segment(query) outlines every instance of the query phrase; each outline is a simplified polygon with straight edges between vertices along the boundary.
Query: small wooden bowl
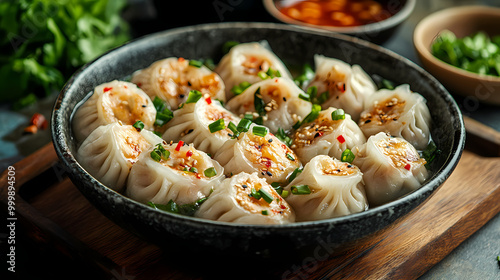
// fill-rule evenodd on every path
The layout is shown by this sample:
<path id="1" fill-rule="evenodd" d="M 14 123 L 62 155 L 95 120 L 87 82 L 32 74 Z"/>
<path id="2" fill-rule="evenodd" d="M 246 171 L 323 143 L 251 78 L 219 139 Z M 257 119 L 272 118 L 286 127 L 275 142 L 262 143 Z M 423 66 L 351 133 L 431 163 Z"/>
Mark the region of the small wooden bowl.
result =
<path id="1" fill-rule="evenodd" d="M 500 34 L 500 8 L 489 7 L 485 6 L 461 6 L 463 7 L 450 8 L 431 14 L 418 23 L 414 31 L 413 40 L 415 48 L 422 63 L 424 68 L 428 71 L 447 87 L 451 93 L 462 95 L 477 101 L 493 104 L 500 105 L 500 77 L 485 75 L 481 75 L 464 70 L 444 62 L 432 55 L 431 50 L 431 46 L 433 41 L 438 35 L 442 31 L 446 29 L 455 33 L 457 37 L 463 37 L 474 34 L 479 31 L 483 31 L 491 36 Z"/>

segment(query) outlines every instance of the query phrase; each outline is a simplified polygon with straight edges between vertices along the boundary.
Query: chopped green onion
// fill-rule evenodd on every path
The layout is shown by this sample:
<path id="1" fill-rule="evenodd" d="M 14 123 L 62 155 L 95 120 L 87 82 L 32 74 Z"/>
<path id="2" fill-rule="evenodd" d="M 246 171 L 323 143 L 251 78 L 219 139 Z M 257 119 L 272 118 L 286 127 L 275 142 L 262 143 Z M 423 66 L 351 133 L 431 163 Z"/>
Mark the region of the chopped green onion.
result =
<path id="1" fill-rule="evenodd" d="M 299 92 L 299 98 L 306 101 L 310 101 L 310 95 L 306 93 L 301 92 L 300 94 Z"/>
<path id="2" fill-rule="evenodd" d="M 275 135 L 277 138 L 288 146 L 290 146 L 292 144 L 292 140 L 285 132 L 282 128 L 278 128 L 278 130 L 276 134 Z"/>
<path id="3" fill-rule="evenodd" d="M 317 90 L 318 91 L 316 86 L 310 86 L 312 87 L 307 88 L 306 92 L 308 96 L 309 99 L 306 101 L 312 101 L 312 99 L 316 98 L 317 94 Z"/>
<path id="4" fill-rule="evenodd" d="M 237 130 L 240 132 L 247 132 L 249 129 L 252 123 L 252 121 L 248 119 L 244 118 L 245 119 L 241 119 L 237 126 Z"/>
<path id="5" fill-rule="evenodd" d="M 355 158 L 355 156 L 353 152 L 349 149 L 346 149 L 342 152 L 341 157 L 341 161 L 344 162 L 352 163 Z"/>
<path id="6" fill-rule="evenodd" d="M 163 147 L 161 143 L 158 143 L 150 154 L 151 158 L 156 161 L 158 162 L 162 160 L 166 160 L 169 158 L 170 154 L 170 152 Z"/>
<path id="7" fill-rule="evenodd" d="M 321 110 L 321 106 L 317 104 L 313 104 L 313 106 L 311 112 L 300 122 L 298 121 L 293 127 L 294 129 L 298 129 L 302 124 L 313 122 L 319 115 Z"/>
<path id="8" fill-rule="evenodd" d="M 276 192 L 281 195 L 283 190 L 283 187 L 280 185 L 283 183 L 278 182 L 275 182 L 271 183 L 271 185 Z"/>
<path id="9" fill-rule="evenodd" d="M 255 188 L 252 188 L 251 190 L 251 194 L 250 192 L 249 197 L 252 197 L 258 200 L 261 198 L 261 194 L 257 191 L 256 192 Z"/>
<path id="10" fill-rule="evenodd" d="M 328 100 L 330 96 L 329 91 L 326 91 L 320 94 L 320 95 L 313 98 L 312 99 L 311 101 L 312 103 L 321 105 L 322 104 L 327 100 Z"/>
<path id="11" fill-rule="evenodd" d="M 268 203 L 271 203 L 273 200 L 273 196 L 263 189 L 261 188 L 259 191 L 259 193 L 264 200 L 265 201 Z"/>
<path id="12" fill-rule="evenodd" d="M 247 114 L 244 114 L 244 118 L 246 119 L 253 120 L 253 114 L 249 113 L 245 113 Z"/>
<path id="13" fill-rule="evenodd" d="M 343 109 L 338 109 L 334 111 L 331 114 L 331 116 L 332 120 L 344 120 L 345 118 L 345 113 Z"/>
<path id="14" fill-rule="evenodd" d="M 291 190 L 292 194 L 297 195 L 301 195 L 310 194 L 311 192 L 311 191 L 308 185 L 299 185 L 297 186 L 293 185 L 292 187 L 291 185 Z"/>
<path id="15" fill-rule="evenodd" d="M 222 130 L 226 128 L 223 117 L 221 118 L 208 125 L 208 127 L 211 133 L 214 133 L 218 131 Z"/>
<path id="16" fill-rule="evenodd" d="M 237 41 L 228 41 L 223 44 L 222 49 L 223 54 L 227 54 L 230 50 L 233 47 L 239 44 L 239 42 Z"/>
<path id="17" fill-rule="evenodd" d="M 150 154 L 150 155 L 153 160 L 158 162 L 161 161 L 161 155 L 160 155 L 156 152 L 153 150 Z"/>
<path id="18" fill-rule="evenodd" d="M 215 63 L 214 63 L 213 59 L 208 58 L 203 61 L 203 65 L 204 65 L 208 68 L 213 71 L 216 67 Z"/>
<path id="19" fill-rule="evenodd" d="M 193 167 L 190 167 L 189 170 L 189 172 L 195 173 L 199 173 L 198 172 L 197 168 Z"/>
<path id="20" fill-rule="evenodd" d="M 155 125 L 160 126 L 160 127 L 164 125 L 168 122 L 173 118 L 173 112 L 167 108 L 166 103 L 166 102 L 156 96 L 155 97 L 153 101 L 153 104 L 157 112 L 156 114 Z"/>
<path id="21" fill-rule="evenodd" d="M 136 129 L 136 130 L 140 132 L 143 128 L 144 130 L 144 126 L 145 126 L 143 122 L 139 120 L 137 121 L 133 124 L 134 129 L 135 127 Z"/>
<path id="22" fill-rule="evenodd" d="M 194 60 L 189 60 L 189 63 L 187 63 L 191 66 L 195 66 L 193 67 L 200 68 L 203 64 L 203 62 L 202 61 Z"/>
<path id="23" fill-rule="evenodd" d="M 268 210 L 262 210 L 261 214 L 262 212 L 262 215 L 269 215 Z"/>
<path id="24" fill-rule="evenodd" d="M 212 167 L 205 169 L 204 174 L 204 175 L 209 178 L 213 177 L 217 175 L 217 171 L 216 170 L 214 167 Z"/>
<path id="25" fill-rule="evenodd" d="M 158 111 L 163 111 L 166 106 L 166 105 L 165 101 L 164 101 L 157 96 L 156 95 L 153 101 L 153 104 L 157 112 Z"/>
<path id="26" fill-rule="evenodd" d="M 292 182 L 295 178 L 296 176 L 302 172 L 302 169 L 300 168 L 296 168 L 291 174 L 288 179 L 288 182 Z"/>
<path id="27" fill-rule="evenodd" d="M 261 71 L 257 73 L 257 76 L 263 80 L 269 79 L 270 78 L 269 75 L 268 76 L 265 72 Z"/>
<path id="28" fill-rule="evenodd" d="M 314 77 L 315 73 L 311 66 L 310 65 L 306 63 L 305 65 L 304 63 L 303 69 L 301 75 L 297 76 L 294 80 L 294 82 L 298 85 L 296 86 L 302 87 L 310 80 Z"/>
<path id="29" fill-rule="evenodd" d="M 291 154 L 287 153 L 286 152 L 286 156 L 289 160 L 294 161 L 295 161 L 295 159 Z"/>
<path id="30" fill-rule="evenodd" d="M 280 195 L 284 198 L 288 197 L 289 196 L 289 192 L 287 190 L 283 190 L 281 194 Z"/>
<path id="31" fill-rule="evenodd" d="M 234 139 L 238 137 L 240 133 L 240 131 L 238 131 L 237 127 L 233 122 L 229 122 L 228 127 L 232 132 L 233 134 L 234 135 L 230 138 Z"/>
<path id="32" fill-rule="evenodd" d="M 268 68 L 267 72 L 266 70 L 266 75 L 270 78 L 281 77 L 281 72 L 280 74 L 279 70 L 273 70 L 272 68 Z"/>
<path id="33" fill-rule="evenodd" d="M 247 88 L 251 86 L 251 83 L 244 81 L 239 84 L 234 86 L 231 88 L 231 92 L 232 92 L 236 95 L 238 95 L 245 91 Z"/>
<path id="34" fill-rule="evenodd" d="M 266 136 L 268 132 L 268 128 L 263 126 L 254 126 L 252 130 L 252 133 L 255 135 L 259 136 L 264 137 Z"/>
<path id="35" fill-rule="evenodd" d="M 255 91 L 254 96 L 254 107 L 256 111 L 260 116 L 264 116 L 266 113 L 265 107 L 265 103 L 262 98 L 261 95 L 260 91 L 260 87 Z"/>
<path id="36" fill-rule="evenodd" d="M 191 90 L 189 93 L 189 94 L 185 103 L 188 104 L 192 103 L 196 103 L 202 96 L 202 93 L 199 91 L 195 90 Z"/>

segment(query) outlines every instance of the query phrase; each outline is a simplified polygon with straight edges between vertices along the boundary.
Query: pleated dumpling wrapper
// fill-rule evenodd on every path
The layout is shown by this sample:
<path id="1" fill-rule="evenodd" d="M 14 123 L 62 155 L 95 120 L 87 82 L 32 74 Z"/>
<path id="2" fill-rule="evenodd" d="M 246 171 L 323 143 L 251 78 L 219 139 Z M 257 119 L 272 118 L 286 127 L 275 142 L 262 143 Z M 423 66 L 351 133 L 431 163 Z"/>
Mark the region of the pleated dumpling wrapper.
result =
<path id="1" fill-rule="evenodd" d="M 373 136 L 369 137 L 366 143 L 354 152 L 355 156 L 353 163 L 359 167 L 364 175 L 365 188 L 368 200 L 371 206 L 377 206 L 394 200 L 408 193 L 421 187 L 428 177 L 428 172 L 425 166 L 426 160 L 420 157 L 418 152 L 409 142 L 402 138 L 389 136 L 385 133 L 381 132 Z"/>
<path id="2" fill-rule="evenodd" d="M 346 113 L 341 109 L 331 107 L 327 109 L 320 111 L 318 117 L 312 122 L 303 124 L 294 132 L 291 147 L 295 152 L 301 161 L 307 163 L 316 155 L 328 155 L 337 159 L 341 159 L 342 153 L 347 149 L 352 150 L 355 146 L 360 146 L 366 142 L 366 138 L 356 123 L 352 120 L 350 115 Z"/>
<path id="3" fill-rule="evenodd" d="M 248 83 L 252 84 L 257 82 L 262 81 L 263 77 L 268 78 L 270 73 L 272 77 L 276 76 L 290 79 L 292 77 L 284 64 L 268 47 L 265 43 L 253 42 L 248 43 L 243 43 L 233 46 L 227 54 L 223 56 L 214 71 L 220 75 L 225 84 L 226 99 L 229 101 L 234 95 L 233 88 L 243 83 Z"/>
<path id="4" fill-rule="evenodd" d="M 300 161 L 292 150 L 272 134 L 267 132 L 267 128 L 263 126 L 252 126 L 248 132 L 241 133 L 236 139 L 232 139 L 227 141 L 214 156 L 214 159 L 218 161 L 224 168 L 227 176 L 231 176 L 231 174 L 237 174 L 241 172 L 252 173 L 257 172 L 259 177 L 264 178 L 270 183 L 277 182 L 285 182 L 287 177 L 297 168 L 301 166 Z"/>
<path id="5" fill-rule="evenodd" d="M 119 123 L 113 123 L 96 128 L 85 140 L 78 149 L 76 157 L 80 164 L 94 177 L 108 187 L 119 192 L 121 192 L 125 186 L 131 168 L 137 161 L 139 157 L 143 152 L 148 150 L 155 144 L 163 140 L 152 132 L 144 129 L 139 130 L 131 125 L 123 125 Z"/>
<path id="6" fill-rule="evenodd" d="M 406 84 L 397 87 L 393 90 L 383 89 L 370 96 L 366 101 L 359 121 L 359 125 L 366 137 L 382 132 L 386 132 L 393 136 L 402 137 L 412 144 L 416 149 L 423 150 L 426 148 L 430 140 L 431 116 L 424 97 L 417 93 L 410 91 L 410 86 Z"/>
<path id="7" fill-rule="evenodd" d="M 81 143 L 93 131 L 100 126 L 120 121 L 123 125 L 133 125 L 139 120 L 143 122 L 145 130 L 153 130 L 156 114 L 155 108 L 149 96 L 134 84 L 127 82 L 116 80 L 96 86 L 90 98 L 85 101 L 77 110 L 72 121 L 72 127 L 76 140 Z"/>
<path id="8" fill-rule="evenodd" d="M 282 224 L 294 222 L 295 218 L 294 212 L 283 198 L 267 183 L 265 179 L 258 177 L 256 173 L 249 174 L 244 172 L 238 174 L 224 180 L 213 192 L 209 197 L 200 207 L 194 216 L 202 218 L 219 221 L 246 224 Z"/>
<path id="9" fill-rule="evenodd" d="M 133 73 L 131 81 L 136 84 L 150 96 L 152 100 L 157 97 L 167 102 L 169 109 L 176 110 L 180 104 L 185 102 L 191 90 L 196 90 L 203 94 L 208 94 L 211 98 L 220 100 L 225 102 L 225 87 L 224 83 L 219 75 L 203 65 L 199 65 L 197 61 L 196 62 L 179 57 L 169 57 L 155 62 L 145 69 L 139 70 Z"/>
<path id="10" fill-rule="evenodd" d="M 156 204 L 166 204 L 171 200 L 178 204 L 186 204 L 193 203 L 203 198 L 207 197 L 215 186 L 219 185 L 224 178 L 224 172 L 220 164 L 213 160 L 204 152 L 196 149 L 191 145 L 184 145 L 183 142 L 167 144 L 162 141 L 140 156 L 136 164 L 132 167 L 127 184 L 126 195 L 131 198 L 142 203 L 152 202 Z"/>
<path id="11" fill-rule="evenodd" d="M 262 124 L 268 127 L 272 133 L 277 133 L 280 128 L 286 131 L 291 130 L 294 124 L 303 119 L 308 115 L 312 107 L 311 103 L 300 98 L 300 96 L 305 94 L 291 79 L 283 78 L 273 78 L 264 80 L 256 83 L 244 90 L 241 94 L 234 97 L 227 103 L 226 107 L 240 117 L 245 114 L 252 114 L 254 119 L 258 118 L 262 118 Z"/>
<path id="12" fill-rule="evenodd" d="M 343 216 L 364 211 L 368 209 L 368 203 L 366 197 L 364 188 L 363 175 L 359 168 L 352 164 L 335 159 L 325 155 L 318 155 L 306 164 L 302 172 L 295 177 L 283 190 L 288 192 L 287 201 L 295 211 L 297 221 L 306 221 L 319 220 Z"/>
<path id="13" fill-rule="evenodd" d="M 201 98 L 194 103 L 185 104 L 179 109 L 174 112 L 174 117 L 166 125 L 166 129 L 162 137 L 167 142 L 173 141 L 176 142 L 182 140 L 186 143 L 193 143 L 194 147 L 207 153 L 214 155 L 227 140 L 231 139 L 232 132 L 228 127 L 230 122 L 237 125 L 241 119 L 223 107 L 220 102 L 207 97 L 208 98 Z"/>
<path id="14" fill-rule="evenodd" d="M 327 91 L 327 98 L 321 105 L 324 110 L 330 107 L 341 108 L 352 117 L 353 121 L 358 121 L 359 116 L 363 109 L 364 100 L 369 96 L 373 94 L 377 89 L 376 85 L 369 75 L 358 65 L 350 65 L 338 59 L 326 57 L 322 55 L 314 55 L 315 67 L 315 76 L 307 86 L 309 88 L 315 86 L 317 89 L 318 96 Z"/>

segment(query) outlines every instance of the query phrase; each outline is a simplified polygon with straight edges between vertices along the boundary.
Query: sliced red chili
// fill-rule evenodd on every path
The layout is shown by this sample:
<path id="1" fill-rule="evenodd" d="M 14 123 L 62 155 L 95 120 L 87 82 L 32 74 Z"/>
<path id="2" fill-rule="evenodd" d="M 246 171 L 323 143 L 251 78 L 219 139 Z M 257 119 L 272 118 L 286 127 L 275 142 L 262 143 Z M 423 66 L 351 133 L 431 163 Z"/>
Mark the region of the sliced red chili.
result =
<path id="1" fill-rule="evenodd" d="M 184 141 L 180 140 L 177 145 L 175 149 L 175 151 L 180 151 L 180 148 L 184 145 Z"/>

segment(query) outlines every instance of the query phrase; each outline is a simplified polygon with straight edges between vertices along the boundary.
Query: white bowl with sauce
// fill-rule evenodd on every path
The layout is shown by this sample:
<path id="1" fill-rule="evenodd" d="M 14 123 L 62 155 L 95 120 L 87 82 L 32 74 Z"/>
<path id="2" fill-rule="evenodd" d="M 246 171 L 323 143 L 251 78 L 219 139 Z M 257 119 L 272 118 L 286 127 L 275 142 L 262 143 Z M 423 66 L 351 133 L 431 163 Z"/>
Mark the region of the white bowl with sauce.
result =
<path id="1" fill-rule="evenodd" d="M 262 0 L 266 9 L 273 17 L 282 22 L 308 28 L 351 35 L 376 43 L 381 43 L 390 38 L 399 25 L 407 19 L 414 9 L 417 0 L 405 0 L 397 1 L 381 0 L 377 1 L 369 0 L 350 1 L 346 0 Z M 292 14 L 287 16 L 285 13 Z"/>

